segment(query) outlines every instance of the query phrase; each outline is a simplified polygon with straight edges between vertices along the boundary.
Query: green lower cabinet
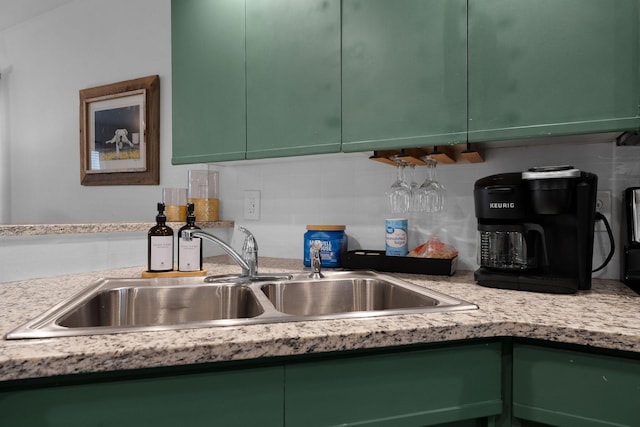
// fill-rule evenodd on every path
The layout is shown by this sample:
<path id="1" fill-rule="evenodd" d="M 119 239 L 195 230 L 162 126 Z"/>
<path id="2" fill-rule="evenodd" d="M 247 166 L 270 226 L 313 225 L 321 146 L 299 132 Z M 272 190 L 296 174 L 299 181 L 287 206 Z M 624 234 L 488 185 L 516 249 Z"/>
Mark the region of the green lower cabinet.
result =
<path id="1" fill-rule="evenodd" d="M 468 82 L 469 110 L 468 118 L 469 142 L 616 131 L 640 128 L 640 71 L 639 2 L 634 0 L 469 0 Z"/>
<path id="2" fill-rule="evenodd" d="M 318 355 L 297 359 L 275 360 L 259 366 L 246 364 L 195 366 L 182 369 L 64 377 L 0 383 L 0 426 L 95 427 L 255 426 L 268 427 L 361 426 L 384 427 L 640 427 L 640 356 L 600 354 L 535 344 L 498 341 L 464 343 L 341 355 Z"/>
<path id="3" fill-rule="evenodd" d="M 513 354 L 513 415 L 521 421 L 522 427 L 556 426 L 569 427 L 640 426 L 640 360 L 530 345 L 515 344 Z"/>
<path id="4" fill-rule="evenodd" d="M 437 425 L 466 426 L 484 425 L 478 419 L 502 414 L 502 399 L 501 376 L 502 358 L 501 347 L 498 343 L 446 347 L 387 354 L 342 358 L 287 365 L 285 373 L 285 421 L 287 427 L 339 426 L 414 427 Z"/>
<path id="5" fill-rule="evenodd" d="M 200 426 L 232 426 L 236 427 L 257 426 L 283 426 L 283 367 L 241 369 L 225 371 L 202 372 L 190 374 L 58 386 L 54 385 L 40 388 L 3 390 L 0 382 L 0 425 L 15 427 L 45 426 L 50 427 L 102 427 L 151 426 L 155 427 Z"/>

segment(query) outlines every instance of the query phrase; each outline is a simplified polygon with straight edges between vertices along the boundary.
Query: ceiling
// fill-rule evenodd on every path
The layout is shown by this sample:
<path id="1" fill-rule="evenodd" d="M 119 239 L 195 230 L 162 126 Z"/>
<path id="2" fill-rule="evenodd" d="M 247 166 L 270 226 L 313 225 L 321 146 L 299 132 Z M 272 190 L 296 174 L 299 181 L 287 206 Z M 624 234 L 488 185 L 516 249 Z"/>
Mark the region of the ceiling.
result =
<path id="1" fill-rule="evenodd" d="M 0 31 L 1 31 L 54 9 L 73 0 L 0 0 Z"/>

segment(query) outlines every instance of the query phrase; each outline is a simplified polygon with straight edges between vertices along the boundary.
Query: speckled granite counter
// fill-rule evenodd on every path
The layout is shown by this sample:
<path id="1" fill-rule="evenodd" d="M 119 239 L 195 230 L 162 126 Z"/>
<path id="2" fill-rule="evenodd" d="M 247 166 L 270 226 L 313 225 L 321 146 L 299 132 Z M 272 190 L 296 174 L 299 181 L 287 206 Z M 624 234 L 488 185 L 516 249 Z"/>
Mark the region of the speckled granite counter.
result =
<path id="1" fill-rule="evenodd" d="M 461 272 L 452 277 L 412 275 L 401 274 L 397 276 L 417 284 L 478 304 L 479 310 L 461 312 L 418 314 L 361 319 L 315 321 L 244 326 L 28 340 L 0 340 L 0 381 L 67 374 L 193 364 L 358 349 L 507 336 L 531 338 L 640 353 L 640 297 L 621 283 L 611 280 L 593 280 L 593 290 L 571 295 L 552 295 L 484 288 L 474 284 L 471 272 Z M 93 273 L 17 282 L 0 283 L 0 332 L 1 336 L 102 277 L 139 277 L 142 268 L 128 268 Z M 261 272 L 299 271 L 303 268 L 300 260 L 261 259 Z M 238 268 L 232 265 L 207 263 L 206 267 L 210 274 L 238 273 Z"/>
<path id="2" fill-rule="evenodd" d="M 118 223 L 59 224 L 28 224 L 0 225 L 0 237 L 41 235 L 58 234 L 75 234 L 98 233 L 142 232 L 146 232 L 157 223 L 153 222 L 120 222 Z M 233 221 L 218 221 L 216 222 L 209 222 L 197 223 L 202 228 L 231 228 L 235 225 Z M 169 222 L 167 224 L 176 230 L 185 223 L 179 222 Z"/>

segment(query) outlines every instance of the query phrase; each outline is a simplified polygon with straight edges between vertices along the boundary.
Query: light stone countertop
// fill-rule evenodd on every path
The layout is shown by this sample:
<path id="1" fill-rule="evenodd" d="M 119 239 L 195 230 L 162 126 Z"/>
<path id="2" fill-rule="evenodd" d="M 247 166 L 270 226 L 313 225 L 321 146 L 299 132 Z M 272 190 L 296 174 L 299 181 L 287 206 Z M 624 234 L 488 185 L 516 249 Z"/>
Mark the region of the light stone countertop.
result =
<path id="1" fill-rule="evenodd" d="M 153 222 L 118 222 L 116 223 L 98 223 L 76 224 L 20 224 L 0 225 L 0 237 L 12 237 L 57 234 L 75 234 L 98 233 L 142 232 L 146 232 L 157 223 Z M 216 222 L 198 222 L 197 225 L 204 229 L 215 228 L 234 228 L 234 221 L 218 221 Z M 176 230 L 185 224 L 182 222 L 168 222 L 166 224 Z"/>
<path id="2" fill-rule="evenodd" d="M 396 276 L 414 283 L 478 304 L 479 310 L 444 313 L 413 314 L 360 319 L 326 320 L 224 327 L 24 340 L 0 340 L 0 381 L 69 374 L 170 366 L 371 348 L 496 337 L 523 337 L 640 353 L 640 296 L 618 281 L 593 279 L 592 290 L 570 295 L 556 295 L 484 288 L 474 283 L 472 272 L 458 272 L 453 277 L 400 274 Z M 0 337 L 102 277 L 139 277 L 144 268 L 138 267 L 24 281 L 0 283 Z M 302 261 L 260 258 L 261 273 L 302 271 Z M 205 263 L 209 274 L 239 273 L 239 268 L 223 259 L 221 263 Z"/>

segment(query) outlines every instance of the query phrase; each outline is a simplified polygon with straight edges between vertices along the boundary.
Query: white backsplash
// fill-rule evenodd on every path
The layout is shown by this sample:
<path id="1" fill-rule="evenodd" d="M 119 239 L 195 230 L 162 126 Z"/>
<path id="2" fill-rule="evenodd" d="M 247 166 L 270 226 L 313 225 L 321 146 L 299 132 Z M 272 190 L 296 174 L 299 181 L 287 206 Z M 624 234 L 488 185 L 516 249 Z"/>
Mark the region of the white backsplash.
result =
<path id="1" fill-rule="evenodd" d="M 303 236 L 307 224 L 346 224 L 350 249 L 384 249 L 384 219 L 390 217 L 384 194 L 395 178 L 395 167 L 368 160 L 369 153 L 350 154 L 313 156 L 258 162 L 244 162 L 222 166 L 212 166 L 221 172 L 222 215 L 252 230 L 258 241 L 261 255 L 302 258 Z M 620 242 L 621 195 L 624 188 L 640 184 L 640 147 L 616 147 L 613 142 L 605 143 L 571 143 L 490 148 L 485 151 L 485 163 L 471 164 L 439 165 L 437 169 L 438 180 L 446 186 L 448 195 L 447 212 L 443 214 L 413 214 L 409 215 L 410 247 L 416 246 L 435 234 L 443 241 L 453 245 L 460 251 L 458 269 L 476 269 L 476 224 L 473 201 L 473 186 L 476 179 L 496 173 L 521 171 L 533 166 L 570 164 L 582 170 L 594 173 L 599 177 L 598 190 L 611 190 L 613 207 L 611 219 L 616 242 Z M 260 220 L 243 220 L 243 190 L 259 190 L 261 194 Z M 594 267 L 599 265 L 608 252 L 609 243 L 605 233 L 597 233 L 594 251 Z M 619 255 L 621 243 L 617 244 L 616 256 L 607 268 L 598 273 L 597 277 L 619 278 Z M 417 168 L 418 183 L 426 177 L 426 168 Z"/>
<path id="2" fill-rule="evenodd" d="M 384 219 L 391 217 L 387 208 L 385 193 L 395 178 L 395 167 L 368 160 L 369 153 L 354 153 L 214 164 L 209 166 L 220 171 L 221 218 L 232 220 L 252 231 L 257 239 L 261 256 L 303 259 L 303 237 L 307 224 L 345 224 L 349 238 L 349 249 L 384 249 Z M 613 142 L 599 143 L 537 145 L 490 148 L 485 151 L 485 163 L 442 165 L 437 167 L 438 180 L 446 186 L 448 195 L 447 212 L 443 214 L 413 214 L 409 216 L 410 247 L 416 246 L 435 234 L 443 241 L 456 247 L 459 252 L 458 270 L 476 270 L 476 224 L 473 201 L 473 186 L 476 179 L 496 173 L 521 171 L 533 166 L 567 164 L 599 175 L 598 190 L 611 190 L 613 211 L 610 219 L 617 245 L 615 256 L 607 268 L 597 273 L 594 277 L 619 278 L 619 255 L 621 250 L 620 225 L 622 193 L 627 186 L 640 186 L 640 147 L 616 147 Z M 146 265 L 146 233 L 107 234 L 58 236 L 36 236 L 4 238 L 0 247 L 0 282 L 128 266 Z M 260 220 L 243 220 L 243 196 L 245 190 L 260 190 Z M 609 243 L 605 233 L 597 233 L 594 250 L 594 267 L 599 265 L 609 251 Z M 214 233 L 240 250 L 242 242 L 242 233 L 217 228 Z M 215 255 L 223 253 L 210 245 L 206 245 L 205 255 Z M 426 168 L 417 168 L 418 183 L 425 179 Z M 159 189 L 155 187 L 148 190 L 157 193 Z M 205 168 L 204 164 L 192 168 Z M 150 206 L 150 216 L 154 215 Z"/>

